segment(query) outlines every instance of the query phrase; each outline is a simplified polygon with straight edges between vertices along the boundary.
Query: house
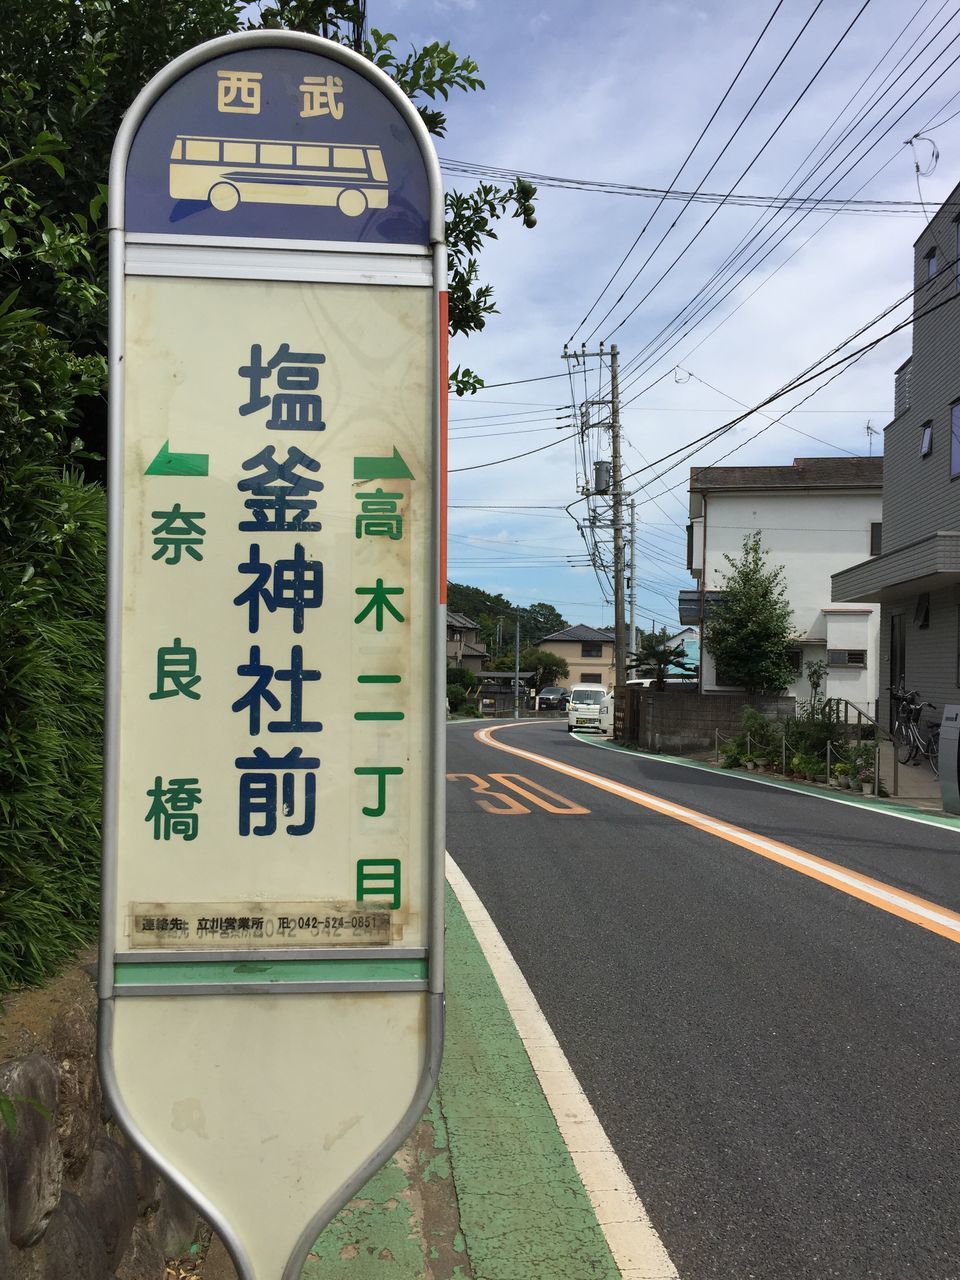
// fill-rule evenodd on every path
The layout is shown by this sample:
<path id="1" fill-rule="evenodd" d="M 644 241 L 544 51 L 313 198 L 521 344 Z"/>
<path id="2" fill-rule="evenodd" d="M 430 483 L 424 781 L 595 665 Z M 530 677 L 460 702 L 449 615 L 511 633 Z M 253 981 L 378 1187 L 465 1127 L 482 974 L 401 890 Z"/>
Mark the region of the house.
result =
<path id="1" fill-rule="evenodd" d="M 615 678 L 614 637 L 611 630 L 594 628 L 583 624 L 577 624 L 542 638 L 535 647 L 555 654 L 567 662 L 569 674 L 565 681 L 560 682 L 560 687 L 568 688 L 575 684 L 597 683 L 609 690 L 613 688 Z"/>
<path id="2" fill-rule="evenodd" d="M 877 556 L 861 557 L 833 575 L 833 600 L 840 602 L 881 602 L 879 679 L 882 724 L 892 725 L 888 687 L 904 681 L 907 689 L 917 689 L 921 699 L 935 704 L 937 721 L 945 704 L 960 702 L 960 310 L 955 302 L 960 286 L 957 264 L 960 228 L 957 213 L 960 185 L 933 217 L 914 245 L 914 312 L 912 357 L 895 371 L 894 417 L 885 429 L 882 545 Z"/>
<path id="3" fill-rule="evenodd" d="M 834 603 L 830 578 L 853 558 L 873 555 L 879 552 L 883 457 L 840 457 L 796 458 L 790 466 L 742 466 L 691 468 L 687 566 L 699 587 L 680 592 L 680 621 L 701 631 L 730 568 L 725 556 L 740 559 L 744 539 L 759 530 L 770 568 L 783 566 L 787 598 L 793 611 L 794 636 L 791 651 L 794 677 L 787 694 L 803 699 L 811 696 L 806 663 L 823 661 L 827 669 L 821 695 L 841 698 L 874 716 L 880 680 L 878 660 L 879 606 L 868 594 L 853 603 Z M 709 652 L 701 648 L 700 691 L 729 691 Z"/>
<path id="4" fill-rule="evenodd" d="M 699 628 L 694 626 L 687 626 L 668 638 L 668 645 L 682 648 L 685 662 L 693 666 L 699 667 L 700 659 L 700 635 Z M 692 673 L 671 666 L 668 674 L 692 680 Z"/>
<path id="5" fill-rule="evenodd" d="M 486 645 L 480 640 L 480 626 L 464 615 L 447 610 L 446 621 L 446 647 L 447 665 L 468 670 L 477 674 L 481 672 L 483 660 L 487 657 Z"/>

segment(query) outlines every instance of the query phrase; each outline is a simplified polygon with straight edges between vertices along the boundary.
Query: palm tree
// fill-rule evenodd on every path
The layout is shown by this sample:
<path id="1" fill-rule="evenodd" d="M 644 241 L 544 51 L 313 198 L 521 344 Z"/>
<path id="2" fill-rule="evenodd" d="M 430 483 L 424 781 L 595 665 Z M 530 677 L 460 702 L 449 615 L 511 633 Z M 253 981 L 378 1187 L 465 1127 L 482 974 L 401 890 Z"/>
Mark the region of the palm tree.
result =
<path id="1" fill-rule="evenodd" d="M 642 638 L 641 646 L 637 653 L 628 655 L 628 666 L 636 668 L 639 678 L 650 678 L 654 680 L 654 687 L 659 691 L 663 691 L 668 674 L 678 671 L 692 675 L 697 673 L 699 667 L 687 659 L 683 644 L 672 644 L 667 633 L 664 629 L 660 634 L 645 634 Z"/>

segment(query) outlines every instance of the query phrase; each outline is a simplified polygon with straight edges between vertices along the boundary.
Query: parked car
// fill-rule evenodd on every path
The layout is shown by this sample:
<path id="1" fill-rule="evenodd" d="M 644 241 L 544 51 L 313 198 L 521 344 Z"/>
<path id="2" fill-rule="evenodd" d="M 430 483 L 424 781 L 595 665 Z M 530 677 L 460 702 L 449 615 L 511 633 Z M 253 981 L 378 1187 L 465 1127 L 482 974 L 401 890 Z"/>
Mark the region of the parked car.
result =
<path id="1" fill-rule="evenodd" d="M 563 687 L 546 687 L 539 692 L 539 709 L 566 711 L 569 704 L 569 692 Z"/>

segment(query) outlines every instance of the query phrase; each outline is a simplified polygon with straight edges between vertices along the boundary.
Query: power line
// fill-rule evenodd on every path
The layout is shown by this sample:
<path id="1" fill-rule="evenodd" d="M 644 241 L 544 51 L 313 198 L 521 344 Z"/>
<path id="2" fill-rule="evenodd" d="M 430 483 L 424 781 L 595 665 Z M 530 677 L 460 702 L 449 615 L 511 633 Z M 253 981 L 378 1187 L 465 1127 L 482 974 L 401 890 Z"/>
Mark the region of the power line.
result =
<path id="1" fill-rule="evenodd" d="M 623 480 L 629 480 L 695 446 L 693 452 L 719 438 L 748 418 L 783 396 L 835 369 L 840 372 L 891 336 L 920 319 L 957 300 L 960 294 L 952 291 L 953 280 L 951 272 L 945 285 L 941 286 L 939 293 L 950 287 L 951 291 L 948 297 L 928 307 L 896 325 L 860 348 L 841 357 L 833 363 L 817 367 L 856 337 L 904 302 L 914 291 L 904 296 L 858 331 L 791 381 L 759 403 L 729 421 L 628 475 Z M 803 399 L 808 399 L 823 387 L 819 387 Z M 584 498 L 580 498 L 569 504 L 568 509 Z M 674 463 L 668 471 L 681 463 Z M 956 259 L 950 266 L 956 267 Z M 823 386 L 835 379 L 831 378 Z M 692 456 L 688 451 L 687 457 Z"/>
<path id="2" fill-rule="evenodd" d="M 777 211 L 806 208 L 813 204 L 824 209 L 860 216 L 887 217 L 922 217 L 920 201 L 911 200 L 834 198 L 821 203 L 812 197 L 753 193 L 727 193 L 667 187 L 661 188 L 598 180 L 579 179 L 456 161 L 446 161 L 440 165 L 445 171 L 498 181 L 520 177 L 539 186 L 658 200 L 658 206 L 668 200 L 710 205 L 724 204 L 729 207 L 771 209 Z M 588 313 L 573 332 L 574 337 L 588 317 Z M 952 115 L 935 127 L 949 123 Z M 960 202 L 944 206 L 960 208 Z"/>
<path id="3" fill-rule="evenodd" d="M 637 246 L 655 216 L 667 198 L 667 193 L 678 180 L 729 96 L 735 87 L 745 69 L 781 7 L 784 0 L 778 0 L 774 8 L 729 85 L 675 174 L 631 246 L 581 321 L 576 326 L 566 344 L 571 345 L 576 335 L 586 322 Z M 700 182 L 706 181 L 709 171 Z M 715 166 L 720 156 L 713 162 Z M 730 146 L 731 138 L 726 145 Z"/>
<path id="4" fill-rule="evenodd" d="M 730 275 L 738 258 L 759 238 L 760 232 L 753 234 L 748 232 L 721 265 L 673 319 L 663 326 L 655 337 L 649 340 L 631 361 L 628 370 L 634 369 L 634 382 L 678 344 L 679 340 L 701 324 L 734 290 L 737 286 L 751 271 L 755 271 L 775 250 L 783 241 L 788 233 L 817 209 L 811 208 L 798 219 L 793 215 L 779 228 L 773 232 L 754 249 L 750 251 L 749 259 L 745 261 L 743 266 L 737 269 L 738 274 L 735 279 Z M 903 100 L 919 82 L 951 48 L 958 38 L 954 36 L 942 50 L 937 54 L 911 83 L 857 142 L 853 144 L 826 175 L 818 183 L 813 191 L 817 191 L 864 142 L 872 129 L 876 128 Z M 928 85 L 904 110 L 836 180 L 824 195 L 835 189 L 900 122 L 934 86 Z M 862 110 L 860 116 L 850 124 L 834 145 L 835 147 L 847 139 L 864 117 Z M 800 185 L 811 180 L 817 170 L 825 161 L 819 161 L 801 181 Z M 777 267 L 777 272 L 798 253 L 812 236 L 791 253 L 787 259 Z M 861 190 L 870 181 L 899 154 L 899 150 L 861 186 Z M 711 286 L 719 282 L 725 273 L 729 276 L 727 283 L 721 284 L 710 294 Z M 799 168 L 828 136 L 828 131 L 807 155 Z M 937 72 L 938 79 L 960 59 L 960 54 L 946 69 Z M 748 297 L 752 297 L 776 272 L 763 281 Z M 671 339 L 668 332 L 675 329 L 675 338 Z M 757 256 L 767 245 L 771 246 L 758 258 Z M 662 349 L 668 340 L 670 344 L 666 352 Z M 744 299 L 731 315 L 749 299 Z M 812 234 L 818 234 L 826 222 Z M 688 319 L 684 321 L 683 316 L 690 311 Z M 775 215 L 767 219 L 768 226 Z M 957 17 L 956 11 L 948 21 Z M 903 79 L 903 72 L 896 80 Z M 632 384 L 628 381 L 625 385 L 628 387 Z M 697 319 L 697 311 L 701 313 Z M 659 357 L 657 353 L 658 347 L 660 351 Z M 725 323 L 728 317 L 720 323 Z M 755 223 L 754 228 L 760 224 Z M 682 326 L 678 331 L 677 326 Z"/>
<path id="5" fill-rule="evenodd" d="M 483 463 L 449 469 L 450 474 L 493 466 L 527 457 L 554 447 L 566 440 L 574 438 L 579 432 L 574 432 L 540 447 L 512 456 Z"/>
<path id="6" fill-rule="evenodd" d="M 828 64 L 872 0 L 863 0 L 862 5 L 798 95 L 752 158 L 731 186 L 728 195 L 732 193 L 757 161 L 763 154 Z M 718 205 L 661 275 L 627 314 L 614 327 L 608 335 L 608 340 L 633 316 L 638 309 L 653 293 L 681 260 L 710 224 L 723 206 Z M 797 37 L 803 34 L 820 5 L 818 4 Z M 640 273 L 638 272 L 614 307 L 621 301 Z M 599 324 L 597 328 L 608 318 L 614 308 L 610 308 Z"/>

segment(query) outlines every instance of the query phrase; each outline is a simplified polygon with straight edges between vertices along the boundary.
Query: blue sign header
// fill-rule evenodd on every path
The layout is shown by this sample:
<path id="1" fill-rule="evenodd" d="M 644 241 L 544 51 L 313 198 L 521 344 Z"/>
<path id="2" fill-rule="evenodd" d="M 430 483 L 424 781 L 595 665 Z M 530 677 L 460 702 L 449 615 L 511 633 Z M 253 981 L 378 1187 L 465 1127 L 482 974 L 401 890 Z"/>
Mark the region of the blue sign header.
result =
<path id="1" fill-rule="evenodd" d="M 125 223 L 127 232 L 218 237 L 285 239 L 425 245 L 429 243 L 429 182 L 416 137 L 394 104 L 364 76 L 335 60 L 293 48 L 265 47 L 225 54 L 187 72 L 153 104 L 135 135 L 126 170 Z"/>

